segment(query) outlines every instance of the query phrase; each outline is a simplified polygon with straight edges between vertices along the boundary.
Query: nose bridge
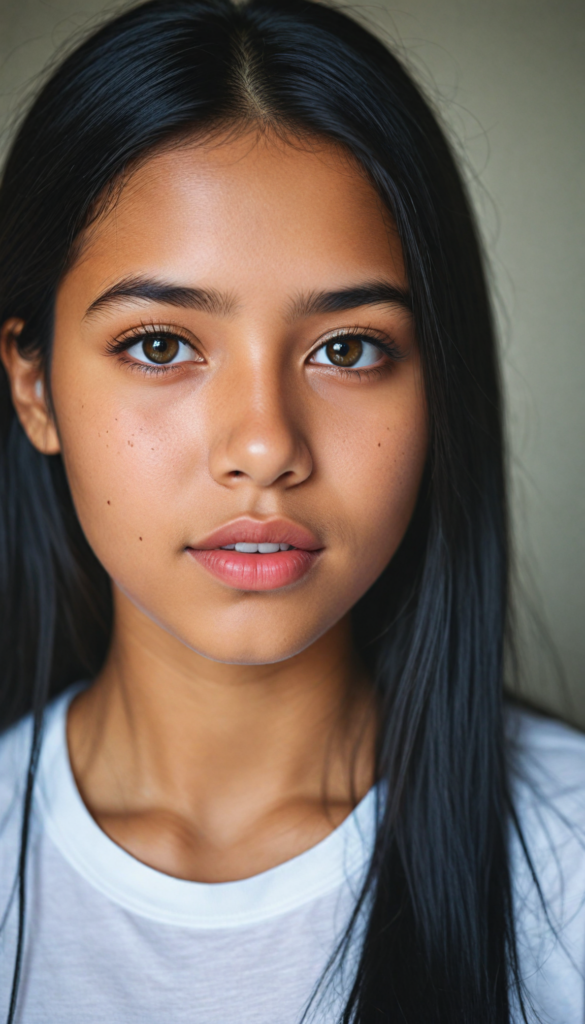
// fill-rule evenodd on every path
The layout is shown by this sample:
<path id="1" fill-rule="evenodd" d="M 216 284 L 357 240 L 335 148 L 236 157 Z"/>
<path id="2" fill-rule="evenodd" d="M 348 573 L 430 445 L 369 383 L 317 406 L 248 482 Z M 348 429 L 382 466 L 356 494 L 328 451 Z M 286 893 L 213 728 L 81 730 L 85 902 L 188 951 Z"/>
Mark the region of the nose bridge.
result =
<path id="1" fill-rule="evenodd" d="M 230 484 L 244 478 L 264 488 L 279 482 L 289 487 L 302 482 L 312 472 L 312 460 L 291 389 L 286 387 L 282 369 L 275 356 L 264 353 L 262 357 L 240 361 L 232 367 L 229 380 L 224 380 L 225 392 L 223 404 L 224 413 L 210 455 L 210 471 L 219 482 Z"/>

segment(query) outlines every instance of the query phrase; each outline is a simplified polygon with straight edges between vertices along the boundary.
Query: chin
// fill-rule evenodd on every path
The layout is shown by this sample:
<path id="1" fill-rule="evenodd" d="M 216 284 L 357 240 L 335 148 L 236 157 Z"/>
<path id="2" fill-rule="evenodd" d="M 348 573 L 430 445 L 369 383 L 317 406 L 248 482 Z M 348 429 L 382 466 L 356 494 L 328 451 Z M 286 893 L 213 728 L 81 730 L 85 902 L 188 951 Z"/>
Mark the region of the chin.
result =
<path id="1" fill-rule="evenodd" d="M 267 639 L 264 644 L 261 639 L 252 644 L 234 644 L 226 645 L 223 641 L 211 646 L 208 642 L 203 649 L 200 645 L 193 645 L 193 649 L 202 656 L 218 663 L 246 666 L 260 666 L 274 664 L 290 659 L 310 646 L 311 641 L 294 645 L 275 644 Z"/>
<path id="2" fill-rule="evenodd" d="M 303 652 L 329 628 L 329 624 L 321 629 L 309 629 L 283 635 L 285 631 L 274 626 L 245 630 L 240 637 L 235 630 L 227 642 L 225 632 L 212 636 L 207 635 L 204 642 L 187 642 L 187 644 L 201 656 L 220 663 L 247 666 L 276 664 L 291 658 Z"/>

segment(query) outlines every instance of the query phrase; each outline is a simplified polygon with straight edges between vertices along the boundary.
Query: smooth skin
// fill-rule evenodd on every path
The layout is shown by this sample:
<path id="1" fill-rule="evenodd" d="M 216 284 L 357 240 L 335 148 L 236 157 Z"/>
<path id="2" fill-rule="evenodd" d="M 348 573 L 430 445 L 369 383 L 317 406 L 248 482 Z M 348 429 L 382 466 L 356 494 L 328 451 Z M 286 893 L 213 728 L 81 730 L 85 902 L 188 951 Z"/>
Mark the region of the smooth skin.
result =
<path id="1" fill-rule="evenodd" d="M 77 513 L 90 544 L 112 579 L 115 610 L 114 637 L 105 666 L 94 684 L 74 700 L 69 714 L 68 739 L 73 773 L 89 811 L 109 836 L 138 859 L 173 876 L 207 882 L 233 880 L 259 873 L 310 848 L 338 825 L 372 784 L 375 711 L 370 685 L 352 647 L 349 610 L 388 564 L 403 537 L 415 505 L 427 452 L 426 408 L 413 322 L 406 304 L 366 293 L 335 313 L 318 296 L 377 284 L 407 296 L 408 286 L 400 245 L 388 214 L 364 173 L 344 151 L 324 142 L 286 142 L 268 133 L 247 131 L 158 151 L 129 174 L 115 202 L 85 234 L 76 261 L 58 287 L 51 375 L 52 419 L 38 365 L 19 356 L 15 343 L 21 322 L 4 324 L 1 349 L 18 415 L 32 443 L 44 453 L 62 453 Z M 245 591 L 217 579 L 189 553 L 213 531 L 243 516 L 262 523 L 281 518 L 310 530 L 321 548 L 309 572 L 292 585 L 265 591 Z M 191 290 L 189 302 L 119 296 L 93 304 L 117 285 L 139 278 Z M 345 370 L 327 360 L 325 341 L 348 334 L 367 342 L 370 366 Z M 164 330 L 182 338 L 180 362 L 152 369 L 140 347 L 145 333 Z M 113 350 L 131 335 L 132 349 Z"/>

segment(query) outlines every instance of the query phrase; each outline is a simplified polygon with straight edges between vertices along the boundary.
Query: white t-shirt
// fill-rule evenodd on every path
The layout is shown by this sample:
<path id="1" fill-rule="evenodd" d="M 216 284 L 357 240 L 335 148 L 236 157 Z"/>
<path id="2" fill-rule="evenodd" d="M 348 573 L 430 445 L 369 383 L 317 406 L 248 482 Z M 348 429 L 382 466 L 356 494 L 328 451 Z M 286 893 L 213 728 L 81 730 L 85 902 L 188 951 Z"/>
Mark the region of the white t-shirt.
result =
<path id="1" fill-rule="evenodd" d="M 101 831 L 81 801 L 70 769 L 65 736 L 65 718 L 71 692 L 55 701 L 48 712 L 33 813 L 28 878 L 27 936 L 17 1016 L 19 1024 L 297 1024 L 347 922 L 366 867 L 374 835 L 375 795 L 372 790 L 338 829 L 308 852 L 257 876 L 238 882 L 203 884 L 176 879 L 156 871 L 132 858 Z M 585 834 L 585 738 L 559 723 L 512 711 L 509 723 L 520 753 L 520 769 L 531 781 L 516 783 L 516 803 L 559 938 L 555 939 L 540 908 L 534 885 L 517 849 L 512 850 L 522 965 L 528 991 L 544 1024 L 582 1024 L 585 1019 L 585 851 L 579 834 Z M 0 922 L 6 921 L 0 937 L 0 1020 L 6 1015 L 16 937 L 15 881 L 24 780 L 31 724 L 25 720 L 0 739 Z M 348 972 L 315 1006 L 310 1021 L 333 1024 L 342 1007 Z"/>

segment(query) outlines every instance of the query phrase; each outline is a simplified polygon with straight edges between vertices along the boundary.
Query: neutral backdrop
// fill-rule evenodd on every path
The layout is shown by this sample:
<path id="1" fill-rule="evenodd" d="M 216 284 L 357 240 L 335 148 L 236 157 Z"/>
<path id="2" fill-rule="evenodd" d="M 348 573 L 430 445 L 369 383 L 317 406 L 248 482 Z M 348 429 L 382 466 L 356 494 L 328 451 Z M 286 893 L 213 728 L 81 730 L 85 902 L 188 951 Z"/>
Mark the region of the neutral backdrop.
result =
<path id="1" fill-rule="evenodd" d="M 585 237 L 584 167 L 585 163 L 585 3 L 581 0 L 398 0 L 373 4 L 357 1 L 352 8 L 391 43 L 422 84 L 445 123 L 462 160 L 482 226 L 493 281 L 507 387 L 518 577 L 517 595 L 524 692 L 531 701 L 585 727 L 585 287 L 583 280 Z M 0 0 L 0 144 L 5 148 L 14 123 L 44 65 L 72 34 L 80 33 L 114 7 L 99 0 Z"/>

